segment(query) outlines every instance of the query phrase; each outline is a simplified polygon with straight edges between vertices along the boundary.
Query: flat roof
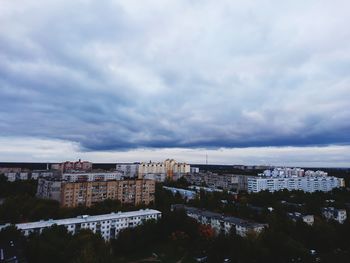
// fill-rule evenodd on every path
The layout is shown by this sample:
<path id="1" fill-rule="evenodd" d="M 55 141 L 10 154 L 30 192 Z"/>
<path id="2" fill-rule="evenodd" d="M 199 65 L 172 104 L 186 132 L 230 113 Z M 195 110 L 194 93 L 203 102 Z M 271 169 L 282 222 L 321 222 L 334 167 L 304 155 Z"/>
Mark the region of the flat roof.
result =
<path id="1" fill-rule="evenodd" d="M 161 212 L 157 210 L 149 209 L 145 209 L 141 210 L 126 212 L 113 212 L 108 214 L 96 215 L 81 215 L 77 217 L 73 218 L 69 218 L 63 219 L 40 221 L 17 224 L 16 225 L 17 228 L 22 230 L 49 227 L 53 225 L 65 225 L 82 223 L 100 221 L 116 219 L 132 217 L 137 216 L 151 215 L 156 214 L 161 214 Z"/>
<path id="2" fill-rule="evenodd" d="M 227 216 L 217 213 L 206 210 L 202 210 L 198 208 L 185 206 L 183 205 L 175 204 L 177 205 L 173 205 L 174 208 L 183 209 L 187 212 L 193 213 L 197 215 L 224 221 L 225 222 L 229 222 L 234 224 L 237 225 L 248 227 L 254 227 L 265 226 L 268 224 L 265 224 L 254 222 L 239 218 L 231 216 Z"/>

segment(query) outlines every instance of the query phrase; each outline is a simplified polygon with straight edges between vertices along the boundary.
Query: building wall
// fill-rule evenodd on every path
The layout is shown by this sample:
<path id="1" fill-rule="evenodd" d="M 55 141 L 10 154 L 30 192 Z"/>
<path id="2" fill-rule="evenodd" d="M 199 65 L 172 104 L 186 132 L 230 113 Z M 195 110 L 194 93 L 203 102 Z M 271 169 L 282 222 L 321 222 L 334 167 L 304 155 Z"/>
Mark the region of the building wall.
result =
<path id="1" fill-rule="evenodd" d="M 55 200 L 60 202 L 61 200 L 61 181 L 45 180 L 47 179 L 40 178 L 38 181 L 37 192 L 36 196 L 40 198 L 49 199 Z"/>
<path id="2" fill-rule="evenodd" d="M 119 200 L 123 204 L 132 204 L 136 205 L 141 204 L 147 204 L 154 202 L 155 184 L 154 180 L 146 180 L 139 179 L 135 180 L 122 180 L 106 181 L 84 182 L 62 182 L 61 199 L 61 205 L 67 207 L 75 207 L 79 205 L 89 206 L 107 199 Z"/>
<path id="3" fill-rule="evenodd" d="M 134 178 L 138 177 L 139 164 L 137 163 L 128 164 L 118 163 L 116 166 L 116 170 L 122 172 L 124 176 L 132 178 Z"/>
<path id="4" fill-rule="evenodd" d="M 248 192 L 258 192 L 262 191 L 267 190 L 271 192 L 282 190 L 284 189 L 289 190 L 301 190 L 307 192 L 323 191 L 325 192 L 330 191 L 335 188 L 341 187 L 343 183 L 342 182 L 342 178 L 339 178 L 327 176 L 318 176 L 316 177 L 307 176 L 303 177 L 293 177 L 283 178 L 279 177 L 275 178 L 271 177 L 248 177 Z"/>
<path id="5" fill-rule="evenodd" d="M 81 229 L 90 229 L 94 233 L 100 234 L 106 241 L 117 237 L 121 230 L 138 226 L 139 225 L 148 220 L 157 220 L 161 218 L 161 211 L 145 209 L 146 210 L 142 210 L 122 213 L 122 212 L 93 216 L 84 215 L 73 218 L 43 221 L 33 222 L 29 223 L 17 224 L 16 226 L 26 237 L 32 233 L 41 233 L 46 228 L 55 225 L 61 225 L 67 228 L 68 232 L 75 235 Z M 0 230 L 10 225 L 11 224 L 0 225 Z"/>
<path id="6" fill-rule="evenodd" d="M 185 176 L 186 180 L 192 184 L 197 185 L 202 185 L 204 182 L 208 187 L 213 188 L 220 188 L 226 190 L 242 191 L 246 191 L 247 189 L 247 179 L 248 177 L 244 175 L 228 174 L 220 175 L 215 173 L 207 172 L 205 173 L 192 173 Z"/>
<path id="7" fill-rule="evenodd" d="M 117 171 L 115 172 L 99 172 L 79 173 L 65 173 L 62 175 L 62 179 L 71 182 L 75 182 L 94 181 L 98 181 L 117 180 L 121 180 L 123 176 L 122 172 Z"/>
<path id="8" fill-rule="evenodd" d="M 51 169 L 58 170 L 62 171 L 60 172 L 75 171 L 90 171 L 92 168 L 92 164 L 91 162 L 78 160 L 79 161 L 73 162 L 69 161 L 61 163 L 51 165 Z"/>
<path id="9" fill-rule="evenodd" d="M 180 175 L 190 173 L 190 165 L 185 163 L 178 163 L 174 160 L 172 159 L 168 159 L 163 162 L 156 163 L 154 162 L 144 163 L 140 163 L 138 173 L 140 178 L 143 178 L 145 175 L 150 174 L 162 174 L 166 175 L 167 178 L 171 179 L 176 175 Z"/>

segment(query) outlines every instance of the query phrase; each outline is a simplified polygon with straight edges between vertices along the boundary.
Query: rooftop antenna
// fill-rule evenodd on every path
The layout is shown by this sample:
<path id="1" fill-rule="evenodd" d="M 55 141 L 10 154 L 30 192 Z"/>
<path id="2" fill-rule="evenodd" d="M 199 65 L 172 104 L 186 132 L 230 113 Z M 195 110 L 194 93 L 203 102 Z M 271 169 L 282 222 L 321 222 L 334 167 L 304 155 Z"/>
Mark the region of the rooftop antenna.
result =
<path id="1" fill-rule="evenodd" d="M 208 154 L 206 154 L 206 165 L 208 165 Z"/>

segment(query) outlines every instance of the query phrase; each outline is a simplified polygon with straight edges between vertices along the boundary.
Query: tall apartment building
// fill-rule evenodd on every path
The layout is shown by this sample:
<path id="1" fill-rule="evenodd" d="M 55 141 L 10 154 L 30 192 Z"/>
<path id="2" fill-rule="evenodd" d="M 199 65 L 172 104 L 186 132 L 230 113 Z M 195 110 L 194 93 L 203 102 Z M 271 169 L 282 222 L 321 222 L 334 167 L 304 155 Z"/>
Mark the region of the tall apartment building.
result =
<path id="1" fill-rule="evenodd" d="M 288 191 L 296 190 L 300 190 L 306 192 L 310 192 L 321 191 L 325 192 L 330 191 L 335 188 L 344 187 L 344 179 L 335 177 L 327 176 L 296 176 L 294 177 L 248 177 L 248 192 L 253 192 L 255 193 L 266 190 L 271 192 L 283 190 L 290 190 Z"/>
<path id="2" fill-rule="evenodd" d="M 51 165 L 51 169 L 61 171 L 62 173 L 72 171 L 91 171 L 92 169 L 92 163 L 87 161 L 82 161 L 79 159 L 78 161 L 74 162 L 68 161 L 61 163 L 53 164 Z"/>
<path id="3" fill-rule="evenodd" d="M 143 210 L 127 212 L 120 212 L 93 216 L 85 215 L 79 216 L 75 218 L 71 218 L 54 220 L 51 219 L 46 221 L 43 220 L 35 222 L 16 224 L 16 226 L 26 237 L 32 233 L 41 233 L 46 228 L 56 225 L 66 227 L 69 233 L 75 234 L 82 229 L 90 229 L 94 233 L 99 234 L 107 241 L 116 238 L 120 232 L 125 229 L 135 227 L 143 223 L 148 220 L 157 220 L 161 218 L 161 212 L 156 210 L 147 209 Z M 0 225 L 0 231 L 4 228 L 10 226 L 10 224 Z"/>
<path id="4" fill-rule="evenodd" d="M 60 202 L 63 207 L 89 206 L 107 199 L 117 200 L 124 204 L 132 204 L 134 205 L 143 204 L 147 205 L 154 202 L 155 186 L 155 181 L 151 180 L 138 179 L 132 180 L 122 180 L 100 181 L 69 182 L 65 181 L 56 181 L 44 179 L 40 179 L 38 185 L 37 196 L 41 198 L 55 199 Z"/>
<path id="5" fill-rule="evenodd" d="M 179 163 L 172 159 L 168 159 L 163 162 L 159 162 L 157 163 L 153 162 L 145 163 L 144 162 L 139 164 L 138 174 L 140 178 L 143 178 L 145 175 L 150 174 L 161 175 L 165 175 L 166 178 L 171 179 L 175 179 L 175 180 L 181 177 L 182 175 L 190 173 L 190 165 L 185 163 Z"/>

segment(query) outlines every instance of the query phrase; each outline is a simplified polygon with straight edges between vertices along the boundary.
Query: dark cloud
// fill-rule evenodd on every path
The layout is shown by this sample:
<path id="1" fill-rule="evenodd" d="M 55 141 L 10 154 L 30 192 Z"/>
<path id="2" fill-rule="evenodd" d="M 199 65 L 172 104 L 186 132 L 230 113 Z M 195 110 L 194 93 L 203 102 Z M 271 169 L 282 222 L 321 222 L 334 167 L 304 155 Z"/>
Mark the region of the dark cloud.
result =
<path id="1" fill-rule="evenodd" d="M 207 147 L 298 146 L 340 144 L 350 144 L 350 66 L 350 34 L 347 28 L 349 18 L 345 11 L 350 7 L 346 0 L 331 4 L 326 1 L 294 2 L 285 6 L 276 1 L 263 1 L 259 4 L 248 1 L 215 3 L 206 0 L 199 5 L 192 1 L 171 1 L 166 5 L 156 1 L 137 2 L 133 1 L 60 1 L 49 2 L 43 1 L 8 1 L 0 10 L 0 136 L 28 137 L 66 140 L 79 143 L 84 150 L 116 150 L 146 147 L 161 148 L 170 147 Z"/>

